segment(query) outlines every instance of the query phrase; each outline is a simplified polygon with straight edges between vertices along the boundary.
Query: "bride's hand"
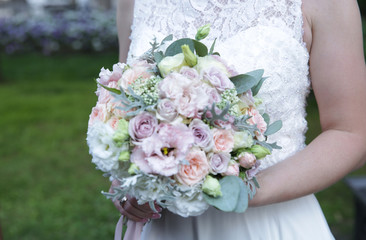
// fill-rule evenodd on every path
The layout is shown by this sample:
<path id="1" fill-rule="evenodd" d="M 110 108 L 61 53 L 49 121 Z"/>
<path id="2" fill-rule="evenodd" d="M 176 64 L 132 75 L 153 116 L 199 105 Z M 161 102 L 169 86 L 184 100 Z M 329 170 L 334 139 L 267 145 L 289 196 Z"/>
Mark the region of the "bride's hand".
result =
<path id="1" fill-rule="evenodd" d="M 126 200 L 127 201 L 120 202 L 122 201 L 117 200 L 113 202 L 118 211 L 127 218 L 136 222 L 146 222 L 150 219 L 157 219 L 161 217 L 162 216 L 158 213 L 154 212 L 150 207 L 148 203 L 141 205 L 138 204 L 136 198 L 131 197 Z M 118 180 L 113 180 L 109 192 L 113 193 L 113 187 L 117 187 L 120 185 L 119 184 Z M 156 204 L 155 203 L 155 207 L 158 212 L 161 212 L 162 208 Z"/>

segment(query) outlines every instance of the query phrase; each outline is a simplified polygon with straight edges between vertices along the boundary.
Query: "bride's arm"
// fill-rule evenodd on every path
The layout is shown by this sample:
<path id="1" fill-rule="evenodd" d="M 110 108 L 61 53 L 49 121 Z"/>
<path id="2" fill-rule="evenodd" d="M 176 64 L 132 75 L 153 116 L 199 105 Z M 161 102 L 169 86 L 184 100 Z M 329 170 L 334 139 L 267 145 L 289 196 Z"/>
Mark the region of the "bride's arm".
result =
<path id="1" fill-rule="evenodd" d="M 129 39 L 131 32 L 131 27 L 133 18 L 134 0 L 118 0 L 117 13 L 117 28 L 118 32 L 119 48 L 119 61 L 122 62 L 126 62 L 130 44 L 130 39 Z"/>
<path id="2" fill-rule="evenodd" d="M 251 203 L 252 207 L 289 200 L 322 190 L 340 179 L 350 172 L 362 166 L 366 160 L 366 73 L 364 59 L 360 16 L 356 0 L 304 0 L 304 8 L 311 25 L 312 33 L 312 41 L 310 55 L 310 71 L 313 89 L 318 103 L 322 133 L 302 151 L 278 164 L 265 170 L 258 175 L 258 180 L 261 187 Z"/>

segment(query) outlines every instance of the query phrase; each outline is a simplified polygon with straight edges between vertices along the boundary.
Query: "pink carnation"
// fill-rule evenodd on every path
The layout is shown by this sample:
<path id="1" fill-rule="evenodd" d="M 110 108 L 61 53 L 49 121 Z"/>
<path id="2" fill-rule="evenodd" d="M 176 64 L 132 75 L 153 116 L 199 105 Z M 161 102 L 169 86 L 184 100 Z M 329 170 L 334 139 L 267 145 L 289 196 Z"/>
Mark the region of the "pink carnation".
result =
<path id="1" fill-rule="evenodd" d="M 256 125 L 259 130 L 259 133 L 257 130 L 255 133 L 258 140 L 264 140 L 264 136 L 263 135 L 267 128 L 267 124 L 264 119 L 256 109 L 251 107 L 251 108 L 248 109 L 247 114 L 252 117 L 247 120 L 249 124 L 254 125 Z"/>
<path id="2" fill-rule="evenodd" d="M 128 87 L 135 82 L 138 78 L 147 79 L 154 75 L 152 71 L 153 65 L 148 63 L 145 61 L 137 61 L 131 65 L 131 68 L 127 69 L 122 75 L 119 83 L 122 88 L 126 91 L 127 91 Z"/>

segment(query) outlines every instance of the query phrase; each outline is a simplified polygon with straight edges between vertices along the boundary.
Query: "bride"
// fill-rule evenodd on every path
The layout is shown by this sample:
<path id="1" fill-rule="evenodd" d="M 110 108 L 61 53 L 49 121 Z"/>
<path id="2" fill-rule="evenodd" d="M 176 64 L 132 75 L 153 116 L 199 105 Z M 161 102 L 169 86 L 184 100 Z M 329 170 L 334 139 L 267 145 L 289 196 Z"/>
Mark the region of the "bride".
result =
<path id="1" fill-rule="evenodd" d="M 318 203 L 313 194 L 331 185 L 353 170 L 362 166 L 366 159 L 366 74 L 363 50 L 360 15 L 356 0 L 192 0 L 188 1 L 172 0 L 119 0 L 119 6 L 117 15 L 120 47 L 120 62 L 130 62 L 133 56 L 140 56 L 149 46 L 149 42 L 155 35 L 158 40 L 171 33 L 177 38 L 194 36 L 197 28 L 207 23 L 211 23 L 211 33 L 207 41 L 211 42 L 217 37 L 217 51 L 241 73 L 260 68 L 264 68 L 268 77 L 259 94 L 266 104 L 266 110 L 273 119 L 281 119 L 284 127 L 272 137 L 271 141 L 277 141 L 283 148 L 264 160 L 257 180 L 261 187 L 250 203 L 250 208 L 243 214 L 220 212 L 212 207 L 201 216 L 184 218 L 165 211 L 160 214 L 155 213 L 146 205 L 138 205 L 136 199 L 130 198 L 121 206 L 118 201 L 114 203 L 120 212 L 131 220 L 143 222 L 152 219 L 144 228 L 141 238 L 150 240 L 187 239 L 211 240 L 220 239 L 279 239 L 306 239 L 319 240 L 334 239 L 326 222 Z M 322 133 L 305 148 L 304 142 L 304 134 L 306 130 L 305 111 L 305 100 L 311 84 L 319 107 Z"/>

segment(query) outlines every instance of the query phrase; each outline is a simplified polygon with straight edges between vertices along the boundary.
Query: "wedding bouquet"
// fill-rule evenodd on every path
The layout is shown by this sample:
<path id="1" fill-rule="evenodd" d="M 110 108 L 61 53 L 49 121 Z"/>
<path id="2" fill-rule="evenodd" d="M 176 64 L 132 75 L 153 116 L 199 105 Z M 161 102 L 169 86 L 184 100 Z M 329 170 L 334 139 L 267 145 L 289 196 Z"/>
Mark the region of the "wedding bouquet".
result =
<path id="1" fill-rule="evenodd" d="M 201 41 L 209 34 L 209 24 L 198 29 L 195 39 L 185 38 L 172 42 L 172 35 L 168 36 L 160 43 L 152 41 L 150 50 L 130 64 L 118 63 L 114 65 L 112 71 L 102 68 L 99 75 L 97 92 L 98 100 L 90 116 L 87 135 L 87 139 L 93 164 L 111 178 L 120 180 L 120 187 L 114 189 L 114 193 L 104 193 L 108 198 L 121 199 L 127 195 L 135 197 L 140 204 L 148 202 L 153 209 L 155 203 L 183 217 L 200 215 L 211 205 L 223 211 L 244 212 L 248 205 L 248 198 L 253 197 L 258 186 L 255 177 L 262 159 L 274 149 L 281 148 L 275 144 L 266 142 L 267 136 L 279 130 L 283 124 L 279 120 L 269 125 L 269 117 L 264 111 L 261 100 L 256 96 L 264 80 L 262 69 L 243 74 L 239 74 L 220 57 L 214 50 L 216 39 L 209 50 Z"/>

